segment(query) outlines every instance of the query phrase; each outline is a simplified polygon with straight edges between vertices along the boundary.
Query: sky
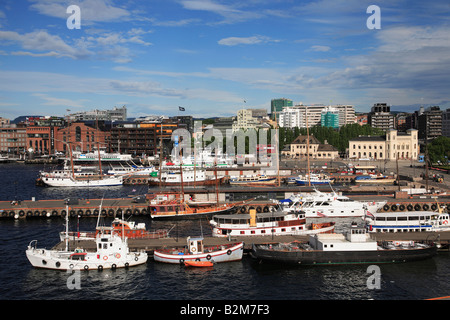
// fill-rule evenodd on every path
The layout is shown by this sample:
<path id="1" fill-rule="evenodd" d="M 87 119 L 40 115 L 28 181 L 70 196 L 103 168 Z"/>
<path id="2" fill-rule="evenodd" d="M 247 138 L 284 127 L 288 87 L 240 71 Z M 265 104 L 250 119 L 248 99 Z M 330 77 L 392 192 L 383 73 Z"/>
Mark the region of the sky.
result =
<path id="1" fill-rule="evenodd" d="M 298 0 L 67 0 L 0 0 L 0 117 L 13 119 L 25 115 L 46 115 L 63 116 L 69 113 L 126 106 L 129 118 L 150 115 L 191 115 L 195 117 L 216 117 L 236 115 L 237 110 L 244 108 L 264 108 L 270 111 L 270 100 L 280 98 L 289 98 L 296 104 L 352 104 L 358 112 L 368 112 L 375 103 L 387 103 L 395 111 L 415 111 L 420 106 L 438 105 L 443 109 L 450 107 L 450 4 L 448 0 L 416 1 L 394 0 L 387 1 L 341 0 L 302 1 Z M 378 5 L 380 29 L 368 28 L 368 21 L 375 21 L 374 11 L 366 12 L 370 5 Z M 71 4 L 80 8 L 80 19 L 74 20 L 74 11 L 66 11 Z M 81 28 L 72 28 L 76 20 Z M 179 105 L 187 111 L 179 111 Z"/>

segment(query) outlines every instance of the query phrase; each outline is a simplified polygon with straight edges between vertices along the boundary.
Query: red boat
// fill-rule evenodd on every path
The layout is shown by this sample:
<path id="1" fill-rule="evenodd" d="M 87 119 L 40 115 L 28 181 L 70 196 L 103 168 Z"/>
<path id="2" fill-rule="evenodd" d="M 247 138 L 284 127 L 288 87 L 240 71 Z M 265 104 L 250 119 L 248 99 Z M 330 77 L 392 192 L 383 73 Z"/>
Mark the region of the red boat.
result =
<path id="1" fill-rule="evenodd" d="M 185 261 L 184 263 L 186 267 L 212 267 L 214 265 L 213 262 L 209 261 Z"/>

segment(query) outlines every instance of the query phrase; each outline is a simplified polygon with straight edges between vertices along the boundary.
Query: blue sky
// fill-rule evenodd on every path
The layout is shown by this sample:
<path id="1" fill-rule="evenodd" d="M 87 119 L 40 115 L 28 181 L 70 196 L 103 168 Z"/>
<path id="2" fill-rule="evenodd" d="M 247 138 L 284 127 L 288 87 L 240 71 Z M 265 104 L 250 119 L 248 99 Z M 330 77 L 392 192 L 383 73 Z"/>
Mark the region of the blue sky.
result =
<path id="1" fill-rule="evenodd" d="M 127 106 L 129 117 L 158 114 L 178 115 L 178 106 L 184 107 L 187 114 L 198 117 L 231 116 L 242 108 L 270 108 L 270 100 L 283 97 L 291 99 L 297 104 L 352 104 L 358 112 L 367 112 L 374 103 L 386 102 L 396 110 L 416 110 L 419 105 L 439 105 L 443 108 L 450 107 L 450 5 L 449 1 L 398 1 L 332 0 L 310 1 L 288 0 L 132 0 L 126 1 L 102 0 L 1 0 L 0 5 L 0 116 L 12 119 L 18 116 L 35 114 L 64 116 L 69 108 L 71 112 Z M 68 29 L 66 8 L 74 4 L 81 9 L 81 29 Z M 372 3 L 381 8 L 381 29 L 367 29 L 366 22 L 371 15 L 365 12 Z"/>

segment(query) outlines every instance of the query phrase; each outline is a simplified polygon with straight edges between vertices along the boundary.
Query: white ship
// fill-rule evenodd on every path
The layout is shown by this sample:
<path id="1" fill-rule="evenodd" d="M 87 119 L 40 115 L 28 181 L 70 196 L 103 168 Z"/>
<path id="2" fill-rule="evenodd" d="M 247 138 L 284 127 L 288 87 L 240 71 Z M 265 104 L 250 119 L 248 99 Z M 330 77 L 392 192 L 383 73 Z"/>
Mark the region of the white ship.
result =
<path id="1" fill-rule="evenodd" d="M 285 206 L 285 210 L 295 209 L 304 211 L 307 218 L 332 217 L 362 217 L 366 214 L 366 210 L 372 213 L 383 207 L 386 203 L 386 201 L 367 201 L 365 202 L 353 200 L 346 196 L 340 195 L 334 192 L 329 193 L 325 193 L 315 190 L 315 192 L 308 194 L 296 194 L 287 199 L 281 201 Z"/>

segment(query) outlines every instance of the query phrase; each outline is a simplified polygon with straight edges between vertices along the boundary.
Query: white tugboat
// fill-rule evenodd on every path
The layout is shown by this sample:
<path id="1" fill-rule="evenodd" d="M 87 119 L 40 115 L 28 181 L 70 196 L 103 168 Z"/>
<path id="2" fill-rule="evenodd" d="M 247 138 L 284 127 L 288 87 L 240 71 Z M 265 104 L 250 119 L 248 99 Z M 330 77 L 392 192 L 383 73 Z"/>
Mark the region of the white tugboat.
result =
<path id="1" fill-rule="evenodd" d="M 146 263 L 148 257 L 147 253 L 143 251 L 137 252 L 130 252 L 128 247 L 127 238 L 123 236 L 121 237 L 113 232 L 106 232 L 97 236 L 95 240 L 96 248 L 96 252 L 89 252 L 80 248 L 69 250 L 68 223 L 68 215 L 66 215 L 66 245 L 64 250 L 36 248 L 37 240 L 31 241 L 26 251 L 26 255 L 33 267 L 39 268 L 59 270 L 91 270 L 95 269 L 100 270 L 106 269 L 125 268 Z"/>

